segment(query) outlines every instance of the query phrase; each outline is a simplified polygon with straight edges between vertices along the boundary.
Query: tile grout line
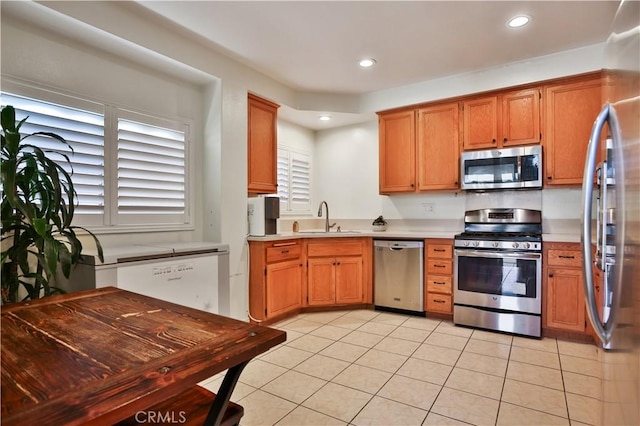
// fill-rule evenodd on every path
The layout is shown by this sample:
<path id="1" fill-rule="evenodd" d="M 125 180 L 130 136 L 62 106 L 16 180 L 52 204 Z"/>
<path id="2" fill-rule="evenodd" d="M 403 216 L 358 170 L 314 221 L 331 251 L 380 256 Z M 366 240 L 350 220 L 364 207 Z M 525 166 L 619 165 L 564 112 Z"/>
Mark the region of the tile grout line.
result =
<path id="1" fill-rule="evenodd" d="M 278 324 L 273 326 L 284 328 L 297 320 L 305 320 L 318 326 L 306 332 L 302 332 L 295 330 L 284 330 L 287 331 L 295 331 L 301 335 L 292 341 L 305 336 L 310 336 L 332 341 L 327 346 L 314 352 L 307 349 L 302 349 L 292 346 L 290 348 L 299 350 L 309 354 L 307 360 L 315 355 L 320 355 L 332 359 L 342 361 L 347 363 L 346 367 L 336 374 L 308 397 L 300 403 L 295 402 L 262 389 L 273 381 L 290 371 L 296 372 L 311 377 L 316 377 L 306 373 L 295 370 L 294 369 L 306 360 L 301 361 L 290 367 L 286 367 L 285 371 L 258 388 L 255 388 L 249 393 L 241 398 L 243 399 L 251 395 L 257 390 L 261 390 L 266 393 L 294 404 L 294 408 L 282 416 L 277 422 L 279 422 L 299 407 L 303 407 L 307 409 L 340 421 L 343 421 L 330 415 L 308 407 L 304 407 L 302 404 L 330 383 L 359 391 L 369 395 L 370 396 L 366 403 L 361 407 L 351 420 L 351 423 L 372 400 L 376 397 L 421 410 L 427 413 L 423 421 L 424 422 L 430 413 L 449 418 L 451 417 L 442 415 L 431 411 L 441 393 L 455 368 L 468 369 L 461 367 L 456 367 L 472 339 L 494 344 L 505 344 L 501 342 L 484 339 L 478 337 L 474 338 L 473 332 L 468 336 L 461 336 L 455 333 L 448 333 L 436 330 L 445 322 L 439 321 L 430 331 L 422 328 L 406 326 L 405 324 L 412 317 L 405 317 L 403 321 L 398 324 L 387 324 L 383 321 L 373 321 L 373 319 L 380 316 L 379 314 L 366 320 L 355 316 L 350 319 L 363 323 L 356 328 L 344 327 L 330 323 L 336 320 L 348 317 L 349 311 L 347 311 L 338 316 L 327 321 L 319 322 L 305 317 L 292 319 L 283 324 Z M 450 336 L 465 337 L 466 341 L 464 345 L 461 349 L 453 365 L 445 364 L 427 359 L 422 361 L 432 362 L 452 367 L 442 385 L 438 385 L 428 381 L 420 380 L 430 384 L 440 386 L 439 390 L 428 410 L 409 404 L 386 397 L 380 395 L 380 391 L 395 377 L 398 376 L 398 372 L 410 359 L 423 360 L 420 358 L 412 358 L 423 345 L 427 344 L 427 340 L 436 332 Z M 369 368 L 391 374 L 389 378 L 373 393 L 366 392 L 359 389 L 333 382 L 333 380 L 353 365 Z M 357 360 L 361 358 L 372 351 L 372 349 L 391 354 L 406 356 L 406 358 L 399 367 L 392 372 L 365 365 L 356 364 Z M 531 363 L 524 361 L 518 361 L 512 358 L 514 346 L 524 349 L 552 353 L 550 351 L 525 345 L 519 345 L 512 337 L 509 347 L 509 353 L 507 359 L 507 367 L 504 373 L 502 386 L 495 423 L 497 424 L 503 401 L 505 404 L 508 402 L 503 400 L 509 366 L 511 361 L 533 366 L 537 367 L 550 368 L 545 366 Z M 347 361 L 327 355 L 321 354 L 322 351 L 338 342 L 360 347 L 366 351 L 352 361 Z M 407 342 L 417 343 L 416 348 L 411 351 L 409 355 L 400 354 L 381 348 L 375 347 L 388 338 L 392 338 L 401 340 Z M 363 346 L 341 340 L 354 332 L 358 331 L 380 337 L 379 341 L 371 346 Z M 567 393 L 574 393 L 566 391 L 566 373 L 570 371 L 564 370 L 558 340 L 553 338 L 560 369 L 565 405 L 567 417 L 565 419 L 572 423 L 572 420 L 569 415 L 569 406 L 567 397 Z M 327 325 L 348 330 L 347 334 L 338 338 L 320 336 L 312 334 L 314 331 Z M 422 339 L 418 340 L 397 336 L 392 336 L 392 334 L 401 328 L 418 330 L 429 333 Z M 372 324 L 391 325 L 395 327 L 385 334 L 379 334 L 361 330 L 363 326 Z M 522 407 L 535 411 L 560 418 L 564 418 L 548 412 L 527 407 Z M 588 377 L 594 376 L 580 372 L 571 372 L 575 374 Z M 577 355 L 569 355 L 582 359 L 591 359 L 590 357 Z M 282 366 L 266 360 L 262 360 L 266 363 L 280 367 Z M 466 351 L 467 353 L 486 356 L 485 354 Z M 541 387 L 558 390 L 544 385 L 536 385 Z M 587 395 L 577 394 L 578 395 L 595 399 Z M 473 393 L 462 390 L 461 392 L 469 393 L 473 395 Z M 488 375 L 495 376 L 490 373 L 483 373 Z M 432 346 L 442 347 L 439 345 L 435 345 L 431 344 Z M 516 382 L 521 380 L 514 379 Z M 285 342 L 282 347 L 286 346 Z M 245 385 L 252 386 L 245 383 Z"/>

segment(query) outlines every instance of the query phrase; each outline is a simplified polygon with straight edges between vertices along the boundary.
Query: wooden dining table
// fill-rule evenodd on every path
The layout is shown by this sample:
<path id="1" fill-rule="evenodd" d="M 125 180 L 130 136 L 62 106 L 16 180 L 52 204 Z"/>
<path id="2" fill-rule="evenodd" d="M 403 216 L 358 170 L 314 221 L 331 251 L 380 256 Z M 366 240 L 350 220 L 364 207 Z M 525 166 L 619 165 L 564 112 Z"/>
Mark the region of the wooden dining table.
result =
<path id="1" fill-rule="evenodd" d="M 0 388 L 2 425 L 114 424 L 185 392 L 218 373 L 227 371 L 207 416 L 206 424 L 216 425 L 220 423 L 235 385 L 243 369 L 251 359 L 286 340 L 286 332 L 186 307 L 112 287 L 107 287 L 14 304 L 1 307 L 1 367 Z"/>

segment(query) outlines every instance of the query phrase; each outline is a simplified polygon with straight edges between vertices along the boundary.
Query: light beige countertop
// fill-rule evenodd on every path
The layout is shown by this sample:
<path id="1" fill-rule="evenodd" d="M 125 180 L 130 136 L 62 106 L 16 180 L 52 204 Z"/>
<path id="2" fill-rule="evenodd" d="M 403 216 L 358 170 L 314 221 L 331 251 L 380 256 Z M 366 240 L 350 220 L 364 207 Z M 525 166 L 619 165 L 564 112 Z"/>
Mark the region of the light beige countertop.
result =
<path id="1" fill-rule="evenodd" d="M 360 237 L 370 237 L 376 239 L 412 239 L 445 238 L 452 239 L 460 231 L 384 231 L 380 232 L 368 231 L 349 231 L 337 232 L 333 231 L 326 233 L 320 230 L 309 230 L 295 233 L 291 232 L 285 232 L 277 234 L 262 236 L 248 236 L 247 241 L 276 241 L 289 239 L 312 238 L 337 238 Z M 563 233 L 554 233 L 552 234 L 542 234 L 543 242 L 557 242 L 580 243 L 580 235 Z"/>
<path id="2" fill-rule="evenodd" d="M 248 236 L 247 241 L 274 241 L 290 239 L 313 238 L 329 238 L 368 237 L 376 239 L 415 239 L 440 238 L 452 239 L 463 230 L 465 224 L 461 221 L 450 221 L 444 220 L 432 221 L 410 220 L 389 220 L 390 224 L 385 231 L 372 231 L 369 220 L 338 220 L 338 224 L 342 225 L 342 232 L 338 232 L 333 228 L 328 234 L 322 230 L 323 221 L 317 219 L 301 221 L 301 230 L 295 233 L 290 231 L 292 220 L 281 221 L 279 229 L 288 229 L 277 234 L 262 236 Z M 579 220 L 544 220 L 543 225 L 544 232 L 542 236 L 543 242 L 557 242 L 580 243 L 580 233 Z"/>
<path id="3" fill-rule="evenodd" d="M 361 230 L 344 231 L 340 232 L 332 231 L 328 233 L 321 230 L 305 230 L 297 233 L 291 232 L 283 232 L 278 234 L 262 236 L 248 236 L 248 241 L 275 241 L 287 239 L 310 238 L 336 238 L 359 237 L 370 237 L 376 239 L 415 239 L 438 238 L 447 238 L 452 239 L 460 231 L 382 231 L 380 232 Z"/>
<path id="4" fill-rule="evenodd" d="M 543 234 L 542 236 L 543 242 L 559 242 L 576 243 L 580 243 L 581 239 L 580 235 L 572 233 L 571 234 L 567 233 L 554 233 L 550 234 Z"/>

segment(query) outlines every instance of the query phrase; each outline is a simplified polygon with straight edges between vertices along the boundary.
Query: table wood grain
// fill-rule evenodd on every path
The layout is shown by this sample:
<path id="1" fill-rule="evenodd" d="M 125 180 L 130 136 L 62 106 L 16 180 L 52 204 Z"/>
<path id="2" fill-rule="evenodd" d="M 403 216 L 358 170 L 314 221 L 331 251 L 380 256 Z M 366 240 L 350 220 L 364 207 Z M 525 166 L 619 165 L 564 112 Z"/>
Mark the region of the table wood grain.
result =
<path id="1" fill-rule="evenodd" d="M 216 374 L 253 358 L 285 340 L 287 335 L 282 331 L 244 322 L 174 304 L 112 287 L 63 295 L 2 307 L 1 318 L 1 372 L 0 383 L 2 425 L 45 424 L 81 424 L 89 421 L 108 424 L 124 419 L 179 393 Z"/>

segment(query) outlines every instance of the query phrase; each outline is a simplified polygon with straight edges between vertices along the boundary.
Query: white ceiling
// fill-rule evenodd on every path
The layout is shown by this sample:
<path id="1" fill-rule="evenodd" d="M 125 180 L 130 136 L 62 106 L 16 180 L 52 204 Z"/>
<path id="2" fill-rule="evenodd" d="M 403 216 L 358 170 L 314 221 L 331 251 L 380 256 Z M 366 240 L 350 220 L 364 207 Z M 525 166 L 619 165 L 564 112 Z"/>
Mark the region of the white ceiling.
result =
<path id="1" fill-rule="evenodd" d="M 311 1 L 162 1 L 137 1 L 134 12 L 151 20 L 165 20 L 168 27 L 208 44 L 212 50 L 221 52 L 299 92 L 353 98 L 368 93 L 502 65 L 604 42 L 619 2 L 615 1 Z M 312 129 L 328 128 L 373 119 L 375 114 L 351 114 L 326 111 L 300 111 L 282 105 L 279 117 Z M 12 11 L 18 16 L 37 15 L 44 25 L 63 25 L 48 14 L 39 13 L 57 2 L 2 2 L 3 15 Z M 506 27 L 506 21 L 517 13 L 532 16 L 532 23 L 514 31 Z M 363 56 L 377 59 L 377 65 L 370 69 L 360 69 L 356 63 Z M 320 122 L 317 117 L 323 112 L 330 112 L 333 118 L 330 122 Z M 70 23 L 64 20 L 64 28 L 69 31 Z"/>
<path id="2" fill-rule="evenodd" d="M 212 47 L 299 91 L 357 94 L 400 86 L 464 72 L 481 69 L 598 43 L 605 41 L 618 1 L 408 1 L 257 1 L 140 1 L 142 5 L 210 41 Z M 534 19 L 527 27 L 513 30 L 506 28 L 506 20 L 517 14 L 528 14 Z M 373 69 L 360 69 L 356 62 L 363 57 L 374 57 L 378 64 Z"/>
<path id="3" fill-rule="evenodd" d="M 609 32 L 609 27 L 618 5 L 617 1 L 295 1 L 139 1 L 143 6 L 206 40 L 217 51 L 224 53 L 290 87 L 303 92 L 358 94 L 397 87 L 446 76 L 487 68 L 604 42 Z M 356 114 L 333 114 L 332 122 L 318 122 L 319 112 L 301 112 L 283 107 L 281 117 L 314 129 L 362 121 L 363 116 Z M 525 27 L 513 30 L 506 27 L 507 20 L 517 14 L 528 14 L 533 21 Z M 371 69 L 360 69 L 356 62 L 363 57 L 374 57 L 378 63 Z"/>

